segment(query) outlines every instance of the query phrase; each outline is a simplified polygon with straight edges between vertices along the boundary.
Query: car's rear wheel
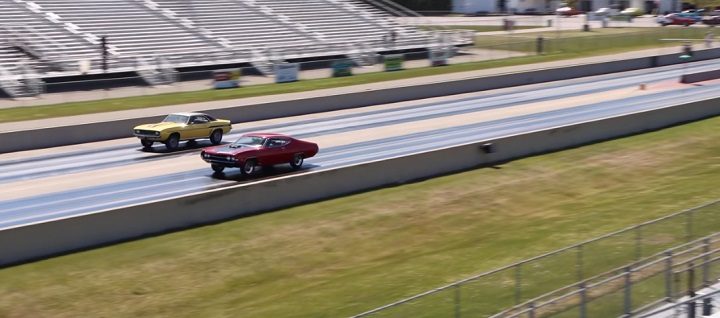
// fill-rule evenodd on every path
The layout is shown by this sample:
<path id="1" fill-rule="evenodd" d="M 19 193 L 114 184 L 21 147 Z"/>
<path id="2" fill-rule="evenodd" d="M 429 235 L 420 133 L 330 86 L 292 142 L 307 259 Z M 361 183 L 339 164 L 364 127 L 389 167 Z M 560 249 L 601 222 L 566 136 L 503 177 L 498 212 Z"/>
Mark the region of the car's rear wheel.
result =
<path id="1" fill-rule="evenodd" d="M 173 133 L 175 134 L 170 135 L 166 141 L 165 144 L 167 149 L 172 150 L 178 149 L 180 137 L 179 136 L 177 133 Z"/>
<path id="2" fill-rule="evenodd" d="M 220 173 L 224 171 L 225 167 L 221 165 L 215 164 L 211 164 L 211 167 L 214 172 Z"/>
<path id="3" fill-rule="evenodd" d="M 255 173 L 256 169 L 256 161 L 253 159 L 250 159 L 246 160 L 242 167 L 242 173 L 246 175 L 251 175 Z"/>
<path id="4" fill-rule="evenodd" d="M 302 166 L 304 162 L 304 158 L 303 154 L 299 153 L 298 153 L 294 155 L 292 160 L 290 163 L 291 167 L 295 169 L 299 169 Z"/>
<path id="5" fill-rule="evenodd" d="M 154 143 L 154 141 L 145 139 L 140 139 L 141 143 L 144 148 L 151 148 Z"/>
<path id="6" fill-rule="evenodd" d="M 212 144 L 216 145 L 220 144 L 222 140 L 223 134 L 222 130 L 218 129 L 214 131 L 213 132 L 210 137 L 210 140 Z"/>

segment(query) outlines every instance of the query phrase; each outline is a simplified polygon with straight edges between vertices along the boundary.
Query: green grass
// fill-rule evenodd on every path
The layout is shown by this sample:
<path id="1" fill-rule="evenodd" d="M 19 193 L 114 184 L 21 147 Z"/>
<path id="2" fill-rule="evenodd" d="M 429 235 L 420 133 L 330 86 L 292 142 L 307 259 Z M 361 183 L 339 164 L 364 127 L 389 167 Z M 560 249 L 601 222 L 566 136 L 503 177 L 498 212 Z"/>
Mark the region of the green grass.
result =
<path id="1" fill-rule="evenodd" d="M 348 316 L 497 267 L 677 211 L 720 197 L 720 129 L 720 116 L 708 120 L 641 135 L 510 162 L 505 164 L 293 208 L 270 213 L 0 270 L 0 317 L 139 317 L 331 317 Z M 462 287 L 463 313 L 473 316 L 513 302 L 512 272 Z M 452 317 L 452 290 L 390 312 L 379 317 Z M 568 271 L 553 271 L 564 260 L 573 261 L 573 254 L 536 264 L 546 275 L 529 275 L 523 291 L 529 296 L 551 286 L 533 286 L 532 282 L 566 283 Z M 620 238 L 584 252 L 589 259 L 613 259 L 628 253 L 616 248 L 633 244 Z M 677 243 L 681 238 L 648 233 L 649 242 Z M 594 262 L 587 262 L 587 274 L 599 271 Z"/>
<path id="2" fill-rule="evenodd" d="M 536 40 L 541 34 L 545 41 L 544 50 L 548 54 L 592 53 L 600 51 L 605 52 L 621 52 L 630 49 L 641 49 L 672 46 L 676 46 L 682 41 L 670 41 L 666 39 L 703 39 L 709 29 L 720 36 L 720 32 L 714 29 L 702 28 L 664 27 L 666 28 L 599 28 L 593 29 L 589 32 L 571 31 L 518 33 L 511 35 L 478 36 L 476 40 L 476 46 L 480 48 L 497 49 L 534 53 L 536 49 Z"/>
<path id="3" fill-rule="evenodd" d="M 662 28 L 640 31 L 633 29 L 614 29 L 598 29 L 592 32 L 564 31 L 560 33 L 546 33 L 545 55 L 518 57 L 496 60 L 458 64 L 443 67 L 414 69 L 392 72 L 362 74 L 349 77 L 308 80 L 292 83 L 258 85 L 236 89 L 220 90 L 208 90 L 111 99 L 40 106 L 0 109 L 0 122 L 8 122 L 115 111 L 171 105 L 185 103 L 233 99 L 247 97 L 297 92 L 418 77 L 424 76 L 536 63 L 599 55 L 611 54 L 632 50 L 673 45 L 677 42 L 660 42 L 660 38 L 702 38 L 706 29 L 686 28 Z M 505 50 L 531 53 L 535 51 L 535 39 L 539 33 L 529 33 L 509 36 L 477 36 L 477 47 L 495 50 Z M 561 36 L 555 39 L 554 35 Z"/>

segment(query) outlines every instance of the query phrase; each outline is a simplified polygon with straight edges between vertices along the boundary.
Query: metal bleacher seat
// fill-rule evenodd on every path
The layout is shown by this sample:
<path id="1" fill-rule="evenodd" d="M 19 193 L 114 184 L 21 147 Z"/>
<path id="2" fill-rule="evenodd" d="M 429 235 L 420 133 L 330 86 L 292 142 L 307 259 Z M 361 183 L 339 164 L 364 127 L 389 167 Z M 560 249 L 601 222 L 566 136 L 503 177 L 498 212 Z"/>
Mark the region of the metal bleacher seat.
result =
<path id="1" fill-rule="evenodd" d="M 427 32 L 400 24 L 388 13 L 359 0 L 82 0 L 0 0 L 0 28 L 4 35 L 0 40 L 0 67 L 9 69 L 20 62 L 37 68 L 46 77 L 53 73 L 76 74 L 80 60 L 89 60 L 92 74 L 101 72 L 101 37 L 107 37 L 108 72 L 138 70 L 153 63 L 145 59 L 162 59 L 164 65 L 175 67 L 251 62 L 263 56 L 268 59 L 317 58 L 346 54 L 358 47 L 375 52 L 386 50 L 424 48 L 433 37 Z M 15 45 L 20 38 L 25 46 Z M 273 54 L 279 54 L 274 58 L 266 57 Z"/>
<path id="2" fill-rule="evenodd" d="M 212 51 L 222 49 L 220 44 L 204 37 L 192 29 L 149 10 L 144 6 L 142 1 L 126 0 L 86 0 L 82 1 L 64 0 L 33 0 L 45 10 L 58 16 L 60 21 L 74 24 L 82 31 L 98 37 L 106 36 L 112 56 L 130 65 L 136 57 L 160 55 L 170 59 L 179 59 L 179 62 L 189 62 L 181 59 L 194 52 Z M 190 58 L 197 58 L 202 54 L 196 54 Z"/>
<path id="3" fill-rule="evenodd" d="M 0 64 L 6 65 L 16 65 L 20 63 L 32 64 L 35 60 L 30 59 L 28 55 L 18 50 L 10 38 L 12 32 L 21 34 L 25 41 L 32 45 L 28 49 L 41 56 L 35 58 L 41 58 L 50 63 L 58 63 L 54 69 L 42 69 L 43 72 L 52 71 L 59 71 L 63 69 L 69 69 L 75 66 L 68 63 L 80 57 L 96 55 L 98 51 L 80 36 L 72 33 L 65 29 L 59 27 L 42 14 L 32 10 L 33 6 L 29 5 L 23 1 L 0 1 L 0 31 L 4 36 L 0 38 L 0 47 L 3 53 Z"/>

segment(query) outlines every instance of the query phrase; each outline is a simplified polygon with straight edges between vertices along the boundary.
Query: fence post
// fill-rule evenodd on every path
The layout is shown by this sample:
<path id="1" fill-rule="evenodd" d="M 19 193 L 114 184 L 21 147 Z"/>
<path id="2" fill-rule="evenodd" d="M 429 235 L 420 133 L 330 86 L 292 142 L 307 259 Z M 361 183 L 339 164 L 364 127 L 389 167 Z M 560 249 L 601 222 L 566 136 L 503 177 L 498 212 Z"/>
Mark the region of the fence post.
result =
<path id="1" fill-rule="evenodd" d="M 679 271 L 678 272 L 674 272 L 674 284 L 673 286 L 675 290 L 674 294 L 674 298 L 680 298 L 682 293 L 680 289 L 681 288 L 680 284 L 681 280 L 680 275 L 683 273 Z"/>
<path id="2" fill-rule="evenodd" d="M 530 302 L 528 306 L 529 307 L 528 318 L 535 318 L 535 304 L 534 302 Z"/>
<path id="3" fill-rule="evenodd" d="M 586 318 L 587 316 L 587 312 L 586 308 L 587 298 L 586 292 L 585 282 L 581 282 L 579 286 L 580 290 L 580 302 L 579 307 L 580 311 L 579 316 L 581 318 Z"/>
<path id="4" fill-rule="evenodd" d="M 623 317 L 629 317 L 632 312 L 632 276 L 631 278 L 632 273 L 632 269 L 629 265 L 625 270 L 624 285 L 625 285 L 624 292 L 624 313 Z"/>
<path id="5" fill-rule="evenodd" d="M 688 265 L 688 296 L 691 297 L 695 297 L 696 295 L 694 285 L 695 275 L 694 264 L 695 263 L 691 262 Z"/>
<path id="6" fill-rule="evenodd" d="M 515 266 L 515 304 L 517 305 L 520 303 L 521 299 L 521 294 L 522 290 L 521 289 L 522 281 L 522 277 L 521 268 L 522 264 L 519 264 Z"/>
<path id="7" fill-rule="evenodd" d="M 691 298 L 696 296 L 694 287 L 695 273 L 693 261 L 688 264 L 688 296 Z M 687 303 L 688 309 L 687 307 L 688 317 L 691 318 L 695 318 L 696 314 L 696 305 L 695 301 L 691 301 Z"/>
<path id="8" fill-rule="evenodd" d="M 455 314 L 455 318 L 459 318 L 461 317 L 461 313 L 460 286 L 458 283 L 456 286 L 455 284 L 454 302 Z"/>
<path id="9" fill-rule="evenodd" d="M 709 287 L 711 284 L 709 277 L 710 265 L 710 239 L 706 237 L 703 241 L 703 254 L 704 252 L 703 260 L 702 275 L 703 282 L 702 286 L 705 287 Z"/>
<path id="10" fill-rule="evenodd" d="M 672 252 L 673 251 L 669 250 L 665 252 L 666 259 L 665 262 L 665 282 L 666 296 L 666 300 L 672 301 L 673 297 L 672 288 L 673 287 L 672 280 L 672 265 L 673 263 Z"/>

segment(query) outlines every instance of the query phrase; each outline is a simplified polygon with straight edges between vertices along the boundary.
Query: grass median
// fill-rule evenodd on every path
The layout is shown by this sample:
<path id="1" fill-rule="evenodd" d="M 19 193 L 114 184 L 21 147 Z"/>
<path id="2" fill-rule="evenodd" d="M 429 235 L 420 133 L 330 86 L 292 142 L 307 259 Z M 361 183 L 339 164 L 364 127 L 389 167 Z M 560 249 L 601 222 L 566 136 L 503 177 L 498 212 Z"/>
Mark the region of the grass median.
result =
<path id="1" fill-rule="evenodd" d="M 673 45 L 678 45 L 677 41 L 660 41 L 666 38 L 702 38 L 707 29 L 703 28 L 658 28 L 649 30 L 627 29 L 596 29 L 591 32 L 562 31 L 554 33 L 554 39 L 547 32 L 543 35 L 547 37 L 544 55 L 534 55 L 449 65 L 444 67 L 409 69 L 403 71 L 361 74 L 350 77 L 305 80 L 293 83 L 257 85 L 227 90 L 207 90 L 110 99 L 49 105 L 0 109 L 0 122 L 9 122 L 144 108 L 198 102 L 235 99 L 239 98 L 297 92 L 387 81 L 433 75 L 554 61 L 598 55 L 604 55 L 634 50 Z M 477 47 L 491 51 L 505 51 L 531 53 L 536 49 L 535 40 L 540 33 L 525 33 L 521 34 L 492 36 L 478 36 Z"/>
<path id="2" fill-rule="evenodd" d="M 720 130 L 720 117 L 715 118 L 646 134 L 514 161 L 495 166 L 297 207 L 219 224 L 45 260 L 0 270 L 0 316 L 7 317 L 144 317 L 335 317 L 352 315 L 465 277 L 677 211 L 720 197 Z M 404 316 L 431 317 L 452 315 L 443 306 L 415 307 Z M 608 258 L 617 247 L 613 244 L 586 252 L 589 267 Z M 498 305 L 507 301 L 490 299 L 501 284 L 483 287 L 482 301 Z M 567 274 L 552 271 L 558 263 L 546 263 L 542 278 L 547 281 Z M 574 253 L 566 260 L 575 263 Z M 666 243 L 674 237 L 661 237 Z"/>

